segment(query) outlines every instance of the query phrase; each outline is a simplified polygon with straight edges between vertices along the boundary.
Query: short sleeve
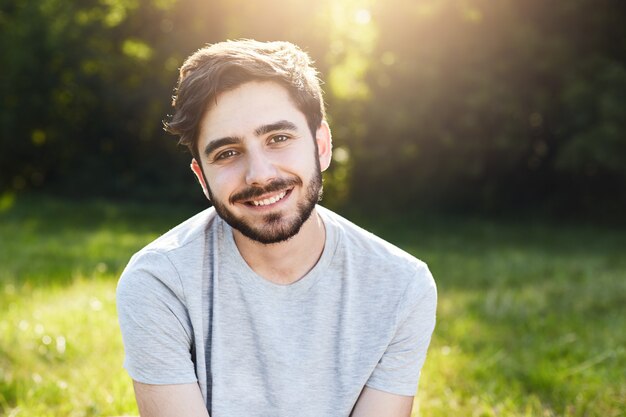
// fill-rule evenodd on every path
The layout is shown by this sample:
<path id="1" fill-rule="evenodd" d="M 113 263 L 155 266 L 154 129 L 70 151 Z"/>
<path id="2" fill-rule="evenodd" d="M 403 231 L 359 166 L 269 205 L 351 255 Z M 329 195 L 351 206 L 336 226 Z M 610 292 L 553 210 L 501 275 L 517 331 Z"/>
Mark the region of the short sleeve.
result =
<path id="1" fill-rule="evenodd" d="M 437 297 L 436 287 L 431 274 L 426 265 L 422 264 L 418 270 L 416 278 L 409 283 L 400 306 L 396 322 L 396 331 L 392 340 L 367 382 L 366 386 L 375 389 L 399 395 L 414 396 L 417 390 L 420 374 L 435 325 Z"/>
<path id="2" fill-rule="evenodd" d="M 184 303 L 184 296 L 178 273 L 166 256 L 162 253 L 146 251 L 135 255 L 124 271 L 118 284 L 116 293 L 118 315 L 125 351 L 124 366 L 132 378 L 139 382 L 150 384 L 172 384 L 191 383 L 197 381 L 192 355 L 192 329 L 190 319 Z"/>

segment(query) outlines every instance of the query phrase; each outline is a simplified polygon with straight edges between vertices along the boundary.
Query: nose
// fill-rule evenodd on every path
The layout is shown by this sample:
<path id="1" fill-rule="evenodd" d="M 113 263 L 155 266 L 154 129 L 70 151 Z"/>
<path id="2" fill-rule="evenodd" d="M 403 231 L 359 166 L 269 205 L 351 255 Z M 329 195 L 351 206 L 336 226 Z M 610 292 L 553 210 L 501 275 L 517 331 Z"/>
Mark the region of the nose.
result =
<path id="1" fill-rule="evenodd" d="M 250 185 L 263 185 L 278 177 L 277 176 L 277 170 L 272 160 L 263 152 L 249 152 L 247 156 L 246 184 Z"/>

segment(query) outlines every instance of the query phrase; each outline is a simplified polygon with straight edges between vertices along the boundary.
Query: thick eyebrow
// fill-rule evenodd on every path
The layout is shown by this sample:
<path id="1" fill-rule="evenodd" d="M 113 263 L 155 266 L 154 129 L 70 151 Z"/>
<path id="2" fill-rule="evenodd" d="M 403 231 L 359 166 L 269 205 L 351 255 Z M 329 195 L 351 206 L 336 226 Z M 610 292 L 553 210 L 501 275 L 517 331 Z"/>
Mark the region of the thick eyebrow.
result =
<path id="1" fill-rule="evenodd" d="M 208 156 L 217 149 L 224 146 L 233 145 L 238 144 L 242 142 L 240 138 L 236 137 L 225 137 L 214 140 L 207 144 L 204 150 L 204 154 Z"/>
<path id="2" fill-rule="evenodd" d="M 286 120 L 282 120 L 277 122 L 260 126 L 256 128 L 254 132 L 256 136 L 261 136 L 274 131 L 284 130 L 293 131 L 298 131 L 297 126 L 293 123 Z"/>
<path id="3" fill-rule="evenodd" d="M 289 131 L 297 131 L 297 126 L 293 123 L 286 120 L 281 120 L 276 122 L 260 126 L 255 129 L 254 134 L 257 136 L 261 136 L 274 131 L 286 130 Z M 204 154 L 208 156 L 217 149 L 224 146 L 240 144 L 243 140 L 238 137 L 224 137 L 222 138 L 216 139 L 207 144 L 204 150 Z"/>

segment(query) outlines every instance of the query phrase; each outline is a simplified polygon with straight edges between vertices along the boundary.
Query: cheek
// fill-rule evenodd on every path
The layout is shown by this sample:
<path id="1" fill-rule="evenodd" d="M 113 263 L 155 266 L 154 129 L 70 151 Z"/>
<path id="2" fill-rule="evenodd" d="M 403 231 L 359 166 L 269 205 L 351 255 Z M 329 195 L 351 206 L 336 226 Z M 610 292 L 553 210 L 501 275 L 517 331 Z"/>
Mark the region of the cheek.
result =
<path id="1" fill-rule="evenodd" d="M 211 169 L 207 171 L 207 176 L 206 180 L 211 191 L 218 198 L 223 199 L 234 192 L 240 182 L 241 172 L 234 163 L 233 166 L 221 167 L 218 169 Z"/>
<path id="2" fill-rule="evenodd" d="M 313 143 L 311 143 L 304 146 L 295 147 L 281 155 L 280 162 L 281 166 L 287 166 L 293 169 L 302 170 L 304 169 L 309 170 L 316 166 L 316 159 L 318 158 Z"/>

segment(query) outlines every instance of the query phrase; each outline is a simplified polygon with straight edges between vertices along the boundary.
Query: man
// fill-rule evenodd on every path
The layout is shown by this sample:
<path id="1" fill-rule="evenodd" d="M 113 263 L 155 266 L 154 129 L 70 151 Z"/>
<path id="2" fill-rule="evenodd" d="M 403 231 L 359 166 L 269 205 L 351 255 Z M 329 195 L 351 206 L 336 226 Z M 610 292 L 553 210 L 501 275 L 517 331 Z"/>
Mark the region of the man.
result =
<path id="1" fill-rule="evenodd" d="M 132 258 L 121 278 L 117 289 L 118 310 L 126 351 L 125 366 L 132 378 L 141 416 L 284 417 L 409 416 L 435 320 L 436 289 L 426 264 L 318 205 L 322 188 L 321 173 L 331 162 L 331 133 L 325 118 L 319 79 L 307 55 L 291 43 L 244 40 L 218 43 L 195 52 L 182 66 L 174 103 L 175 113 L 166 128 L 179 136 L 193 154 L 192 168 L 213 207 L 196 215 L 151 243 Z"/>

